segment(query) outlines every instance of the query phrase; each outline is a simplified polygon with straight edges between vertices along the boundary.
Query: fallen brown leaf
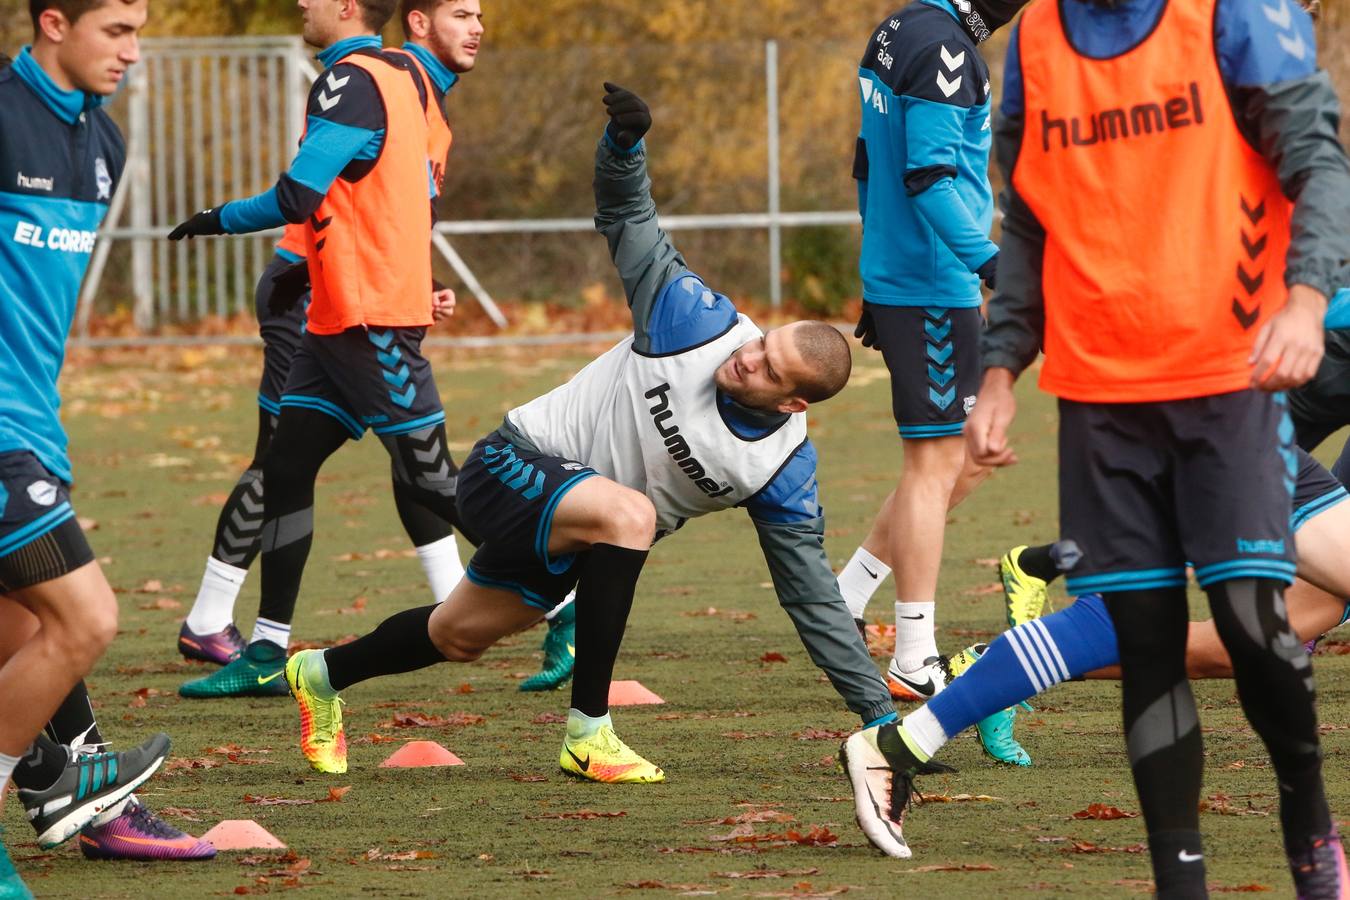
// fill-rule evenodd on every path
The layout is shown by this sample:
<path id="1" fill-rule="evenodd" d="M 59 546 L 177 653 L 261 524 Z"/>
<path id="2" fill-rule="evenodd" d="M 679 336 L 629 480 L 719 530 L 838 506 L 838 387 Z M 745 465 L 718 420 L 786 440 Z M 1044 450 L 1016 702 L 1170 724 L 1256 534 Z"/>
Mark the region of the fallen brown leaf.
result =
<path id="1" fill-rule="evenodd" d="M 547 777 L 543 775 L 515 773 L 509 773 L 513 781 L 524 783 L 534 783 L 547 781 Z"/>
<path id="2" fill-rule="evenodd" d="M 1093 820 L 1106 821 L 1138 817 L 1136 813 L 1123 811 L 1116 807 L 1101 803 L 1091 803 L 1087 808 L 1073 813 L 1070 817 L 1077 820 Z"/>
<path id="3" fill-rule="evenodd" d="M 685 892 L 705 890 L 705 886 L 700 884 L 691 884 L 669 883 L 649 879 L 640 881 L 625 882 L 622 886 L 631 889 L 653 889 Z"/>
<path id="4" fill-rule="evenodd" d="M 905 873 L 954 872 L 973 872 L 998 871 L 999 867 L 985 863 L 963 863 L 961 864 L 938 864 L 921 866 L 909 869 L 899 870 Z"/>
<path id="5" fill-rule="evenodd" d="M 712 877 L 730 879 L 773 879 L 791 877 L 809 876 L 819 874 L 819 868 L 791 869 L 771 869 L 761 866 L 752 870 L 743 872 L 718 872 L 712 873 Z"/>
<path id="6" fill-rule="evenodd" d="M 383 728 L 414 728 L 476 725 L 483 723 L 486 718 L 482 715 L 468 713 L 456 712 L 446 716 L 432 715 L 415 713 L 396 713 L 390 721 L 379 723 L 376 727 Z"/>
<path id="7" fill-rule="evenodd" d="M 800 732 L 796 732 L 793 736 L 802 741 L 813 740 L 836 740 L 849 737 L 854 731 L 848 729 L 839 730 L 808 728 Z"/>
<path id="8" fill-rule="evenodd" d="M 989 802 L 1000 801 L 1004 798 L 987 795 L 975 795 L 964 793 L 954 795 L 925 793 L 920 793 L 921 802 L 949 803 L 956 802 Z"/>
<path id="9" fill-rule="evenodd" d="M 781 653 L 771 651 L 763 654 L 760 658 L 761 663 L 788 663 L 787 657 Z"/>
<path id="10" fill-rule="evenodd" d="M 537 715 L 530 721 L 534 724 L 562 724 L 567 722 L 567 716 L 559 713 L 551 712 L 545 712 Z"/>
<path id="11" fill-rule="evenodd" d="M 614 818 L 628 816 L 626 811 L 603 812 L 586 809 L 570 812 L 548 813 L 527 816 L 524 818 L 533 820 L 546 819 L 575 820 L 588 820 L 604 818 Z"/>

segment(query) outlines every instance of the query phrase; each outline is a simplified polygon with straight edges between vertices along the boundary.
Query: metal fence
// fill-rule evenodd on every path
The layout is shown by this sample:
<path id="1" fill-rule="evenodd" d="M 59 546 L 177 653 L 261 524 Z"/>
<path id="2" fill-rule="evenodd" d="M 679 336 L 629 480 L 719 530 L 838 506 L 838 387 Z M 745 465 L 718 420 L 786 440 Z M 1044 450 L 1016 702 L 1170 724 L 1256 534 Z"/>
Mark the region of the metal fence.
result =
<path id="1" fill-rule="evenodd" d="M 114 248 L 130 245 L 129 262 L 123 262 L 120 281 L 130 286 L 137 332 L 148 336 L 164 325 L 195 322 L 209 315 L 227 317 L 251 310 L 254 285 L 271 254 L 276 232 L 170 244 L 162 238 L 173 225 L 212 202 L 255 194 L 271 185 L 289 162 L 301 134 L 307 92 L 318 70 L 299 38 L 250 38 L 153 39 L 143 42 L 143 62 L 134 68 L 113 110 L 125 122 L 129 147 L 128 168 L 107 218 L 81 299 L 76 333 L 84 337 Z M 744 82 L 760 54 L 763 66 L 754 75 L 761 85 L 764 116 L 759 123 L 740 117 L 734 141 L 763 143 L 762 210 L 662 216 L 661 225 L 671 231 L 757 230 L 768 236 L 765 293 L 776 306 L 782 297 L 783 230 L 796 227 L 857 225 L 855 210 L 783 211 L 779 47 L 771 41 L 734 54 L 741 68 L 733 75 L 710 64 L 709 78 L 732 77 Z M 594 230 L 590 217 L 496 218 L 440 221 L 433 245 L 499 327 L 506 324 L 491 297 L 452 243 L 451 237 L 557 235 Z"/>

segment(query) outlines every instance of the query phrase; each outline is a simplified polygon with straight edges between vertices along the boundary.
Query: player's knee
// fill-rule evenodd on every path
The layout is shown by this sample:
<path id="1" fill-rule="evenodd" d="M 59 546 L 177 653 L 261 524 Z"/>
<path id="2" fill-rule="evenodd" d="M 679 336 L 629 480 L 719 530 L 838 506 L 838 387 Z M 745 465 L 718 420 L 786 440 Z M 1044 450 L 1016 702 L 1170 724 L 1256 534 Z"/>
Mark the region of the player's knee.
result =
<path id="1" fill-rule="evenodd" d="M 654 506 L 646 496 L 635 491 L 625 490 L 615 495 L 606 512 L 602 533 L 596 542 L 644 550 L 650 546 L 655 533 L 656 515 Z"/>
<path id="2" fill-rule="evenodd" d="M 491 644 L 478 639 L 451 626 L 431 633 L 432 642 L 448 662 L 473 662 L 480 658 Z"/>
<path id="3" fill-rule="evenodd" d="M 44 630 L 48 630 L 62 657 L 77 669 L 88 670 L 108 648 L 116 637 L 118 626 L 118 604 L 110 589 L 106 589 L 96 596 L 80 597 L 79 615 L 62 617 L 44 622 Z"/>

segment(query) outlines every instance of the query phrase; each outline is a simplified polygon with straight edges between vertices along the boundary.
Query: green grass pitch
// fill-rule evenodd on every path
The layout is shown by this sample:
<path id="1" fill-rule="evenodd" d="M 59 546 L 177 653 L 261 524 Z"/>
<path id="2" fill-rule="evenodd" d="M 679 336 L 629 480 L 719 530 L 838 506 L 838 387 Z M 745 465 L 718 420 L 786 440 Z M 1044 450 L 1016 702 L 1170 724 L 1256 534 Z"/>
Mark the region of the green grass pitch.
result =
<path id="1" fill-rule="evenodd" d="M 643 578 L 616 677 L 638 679 L 668 702 L 615 711 L 619 735 L 667 770 L 668 783 L 655 786 L 607 786 L 571 781 L 556 768 L 567 693 L 521 695 L 516 683 L 538 667 L 541 629 L 510 638 L 473 665 L 446 665 L 358 686 L 347 693 L 351 772 L 330 778 L 309 771 L 296 747 L 297 717 L 290 699 L 190 702 L 175 697 L 176 685 L 207 670 L 180 660 L 173 645 L 210 549 L 215 515 L 253 449 L 256 352 L 176 350 L 75 360 L 64 382 L 76 473 L 75 503 L 121 602 L 121 635 L 89 680 L 105 735 L 122 746 L 161 729 L 173 735 L 174 756 L 142 796 L 175 824 L 200 834 L 220 819 L 255 819 L 288 844 L 292 852 L 223 853 L 212 863 L 87 863 L 73 844 L 41 853 L 12 799 L 3 815 L 16 864 L 39 897 L 201 897 L 297 890 L 325 896 L 631 895 L 1013 897 L 1069 892 L 1096 897 L 1146 893 L 1150 875 L 1140 819 L 1079 820 L 1072 815 L 1095 802 L 1137 811 L 1118 728 L 1118 686 L 1100 682 L 1059 686 L 1018 719 L 1018 735 L 1036 761 L 1029 771 L 996 766 L 983 758 L 973 735 L 956 740 L 941 757 L 960 772 L 921 783 L 939 798 L 913 810 L 905 827 L 915 858 L 891 861 L 870 848 L 853 821 L 849 786 L 834 762 L 839 736 L 857 723 L 810 662 L 775 600 L 751 525 L 739 510 L 698 520 L 656 549 Z M 320 477 L 314 546 L 297 617 L 296 638 L 323 642 L 366 631 L 392 612 L 431 601 L 390 502 L 388 459 L 369 437 L 338 452 Z M 939 644 L 949 652 L 1000 631 L 1003 615 L 989 562 L 1012 545 L 1056 536 L 1055 410 L 1027 378 L 1015 433 L 1021 464 L 992 478 L 951 517 L 939 601 Z M 1215 888 L 1286 893 L 1273 779 L 1260 744 L 1245 725 L 1228 681 L 1199 685 L 1207 757 L 1204 826 Z M 852 384 L 841 397 L 810 411 L 811 433 L 819 448 L 830 558 L 839 567 L 861 540 L 901 461 L 880 357 L 861 350 Z M 580 352 L 529 351 L 433 353 L 457 459 L 513 405 L 558 384 L 588 359 Z M 1323 651 L 1316 660 L 1332 810 L 1347 813 L 1347 658 Z M 465 760 L 464 768 L 380 770 L 382 758 L 411 738 L 438 740 Z M 240 623 L 246 635 L 258 598 L 256 566 L 240 601 Z M 462 723 L 402 729 L 391 724 L 399 712 Z M 890 621 L 890 585 L 875 598 L 868 620 Z M 789 835 L 808 841 L 727 840 L 728 835 Z M 306 802 L 263 806 L 245 797 Z"/>

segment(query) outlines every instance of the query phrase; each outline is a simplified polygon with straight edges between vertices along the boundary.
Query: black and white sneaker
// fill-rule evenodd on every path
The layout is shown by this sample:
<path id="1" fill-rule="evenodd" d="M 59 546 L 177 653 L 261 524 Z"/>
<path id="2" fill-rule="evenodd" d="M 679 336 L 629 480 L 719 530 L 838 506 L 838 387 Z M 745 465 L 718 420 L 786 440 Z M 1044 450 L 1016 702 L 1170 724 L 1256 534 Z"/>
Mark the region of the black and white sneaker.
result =
<path id="1" fill-rule="evenodd" d="M 857 731 L 842 743 L 839 757 L 853 788 L 857 821 L 870 842 L 889 856 L 897 858 L 911 858 L 912 852 L 903 834 L 903 819 L 914 793 L 915 775 L 953 772 L 953 768 L 930 761 L 924 764 L 907 748 L 894 723 Z"/>
<path id="2" fill-rule="evenodd" d="M 55 783 L 45 790 L 18 790 L 17 794 L 37 834 L 38 845 L 48 850 L 70 838 L 102 812 L 126 799 L 139 786 L 152 776 L 169 754 L 170 737 L 160 732 L 138 747 L 120 752 L 104 752 L 85 746 L 70 749 L 65 769 Z"/>

